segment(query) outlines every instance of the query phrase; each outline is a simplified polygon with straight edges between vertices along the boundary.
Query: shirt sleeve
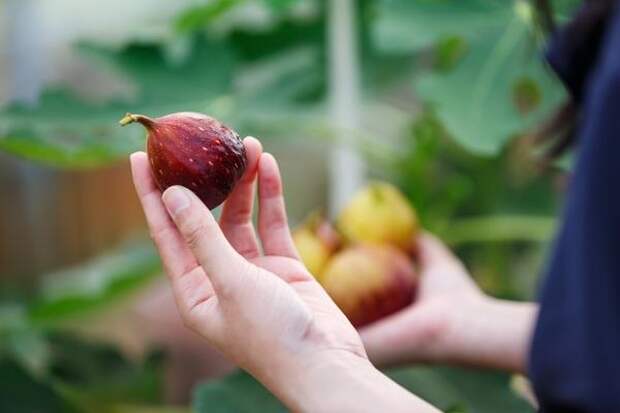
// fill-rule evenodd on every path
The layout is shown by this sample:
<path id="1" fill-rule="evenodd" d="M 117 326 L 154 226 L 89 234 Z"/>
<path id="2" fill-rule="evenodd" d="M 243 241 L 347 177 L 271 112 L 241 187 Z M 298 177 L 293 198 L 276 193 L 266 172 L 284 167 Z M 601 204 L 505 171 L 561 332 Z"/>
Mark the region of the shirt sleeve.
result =
<path id="1" fill-rule="evenodd" d="M 532 344 L 529 367 L 533 384 L 543 413 L 599 413 L 620 412 L 620 194 L 618 190 L 620 174 L 620 13 L 616 12 L 610 19 L 596 64 L 583 87 L 582 119 L 579 135 L 578 159 L 572 180 L 562 223 L 540 295 L 541 309 Z"/>

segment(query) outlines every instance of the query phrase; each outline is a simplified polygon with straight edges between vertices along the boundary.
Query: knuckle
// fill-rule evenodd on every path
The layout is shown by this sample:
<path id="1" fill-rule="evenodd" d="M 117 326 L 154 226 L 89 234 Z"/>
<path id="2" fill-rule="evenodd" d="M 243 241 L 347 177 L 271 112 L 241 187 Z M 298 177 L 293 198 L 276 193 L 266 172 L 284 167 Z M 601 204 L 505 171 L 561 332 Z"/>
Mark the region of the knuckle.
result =
<path id="1" fill-rule="evenodd" d="M 202 241 L 206 235 L 207 231 L 206 225 L 203 223 L 197 222 L 194 224 L 188 226 L 185 232 L 185 238 L 190 248 L 194 249 L 200 246 Z"/>
<path id="2" fill-rule="evenodd" d="M 168 237 L 170 233 L 170 229 L 165 227 L 154 230 L 153 229 L 149 230 L 149 236 L 151 240 L 157 244 L 161 243 L 164 240 Z"/>
<path id="3" fill-rule="evenodd" d="M 281 194 L 282 190 L 281 182 L 276 175 L 270 175 L 265 177 L 264 177 L 261 183 L 262 185 L 262 192 L 263 196 L 268 198 L 273 197 L 277 197 Z"/>
<path id="4" fill-rule="evenodd" d="M 266 221 L 266 225 L 268 229 L 273 231 L 276 230 L 281 230 L 288 227 L 287 220 L 286 216 L 280 208 L 272 210 L 268 213 Z"/>
<path id="5" fill-rule="evenodd" d="M 259 256 L 259 254 L 257 250 L 252 246 L 247 245 L 249 246 L 244 246 L 238 249 L 238 253 L 243 257 L 247 259 L 253 259 Z"/>
<path id="6" fill-rule="evenodd" d="M 239 206 L 234 210 L 229 212 L 226 216 L 224 220 L 226 224 L 233 226 L 243 225 L 249 221 L 251 217 L 252 212 L 250 206 L 245 205 L 243 206 Z"/>
<path id="7" fill-rule="evenodd" d="M 271 222 L 272 226 L 276 229 L 283 229 L 288 226 L 287 225 L 287 220 L 286 216 L 283 212 L 282 210 L 278 210 L 273 214 Z"/>

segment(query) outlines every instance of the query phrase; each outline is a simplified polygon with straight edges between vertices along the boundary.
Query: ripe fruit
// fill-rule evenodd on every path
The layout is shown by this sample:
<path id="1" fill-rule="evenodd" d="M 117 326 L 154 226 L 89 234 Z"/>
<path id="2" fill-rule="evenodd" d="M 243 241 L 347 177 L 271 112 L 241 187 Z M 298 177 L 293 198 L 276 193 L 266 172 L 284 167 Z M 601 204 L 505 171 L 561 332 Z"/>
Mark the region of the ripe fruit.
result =
<path id="1" fill-rule="evenodd" d="M 330 253 L 327 247 L 323 245 L 320 239 L 313 232 L 306 228 L 299 228 L 293 232 L 293 240 L 295 244 L 302 261 L 311 274 L 316 277 L 321 271 L 328 259 L 329 259 Z"/>
<path id="2" fill-rule="evenodd" d="M 349 319 L 355 327 L 361 327 L 393 313 L 407 306 L 412 302 L 417 282 L 417 275 L 412 264 L 405 254 L 393 246 L 385 246 L 367 244 L 351 247 L 336 254 L 328 263 L 321 277 L 321 283 L 330 296 Z"/>
<path id="3" fill-rule="evenodd" d="M 314 213 L 299 227 L 293 231 L 293 239 L 303 263 L 315 277 L 320 277 L 323 268 L 329 258 L 340 246 L 340 236 L 331 225 L 320 213 Z"/>
<path id="4" fill-rule="evenodd" d="M 225 200 L 245 171 L 246 163 L 245 147 L 238 134 L 215 119 L 199 113 L 180 112 L 153 119 L 142 115 L 127 114 L 119 121 L 122 126 L 135 122 L 141 123 L 148 130 L 147 151 L 154 179 L 161 191 L 173 185 L 181 185 L 193 191 L 205 204 L 210 209 L 215 208 Z"/>
<path id="5" fill-rule="evenodd" d="M 357 193 L 340 214 L 338 220 L 338 228 L 349 241 L 382 244 L 391 244 L 404 249 L 409 247 L 418 229 L 418 220 L 415 211 L 401 192 L 391 184 L 380 182 L 371 184 Z"/>

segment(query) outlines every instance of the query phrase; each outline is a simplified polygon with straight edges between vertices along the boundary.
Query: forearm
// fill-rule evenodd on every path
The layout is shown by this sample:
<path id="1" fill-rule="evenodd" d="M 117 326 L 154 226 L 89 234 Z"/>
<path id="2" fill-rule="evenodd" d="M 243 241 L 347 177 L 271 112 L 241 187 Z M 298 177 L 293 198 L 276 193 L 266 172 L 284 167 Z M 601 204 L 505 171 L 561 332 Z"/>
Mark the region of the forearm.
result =
<path id="1" fill-rule="evenodd" d="M 524 373 L 526 369 L 527 357 L 534 325 L 538 310 L 538 306 L 534 304 L 514 302 L 489 298 L 483 300 L 475 301 L 462 311 L 456 311 L 451 315 L 452 319 L 440 346 L 442 354 L 438 354 L 439 361 L 457 364 L 500 369 L 515 372 Z"/>
<path id="2" fill-rule="evenodd" d="M 340 411 L 373 412 L 381 411 L 398 412 L 435 413 L 440 411 L 406 390 L 379 371 L 366 359 L 341 351 L 337 356 L 331 355 L 310 362 L 301 360 L 295 363 L 295 371 L 279 374 L 282 379 L 272 378 L 266 386 L 294 412 L 335 412 Z"/>

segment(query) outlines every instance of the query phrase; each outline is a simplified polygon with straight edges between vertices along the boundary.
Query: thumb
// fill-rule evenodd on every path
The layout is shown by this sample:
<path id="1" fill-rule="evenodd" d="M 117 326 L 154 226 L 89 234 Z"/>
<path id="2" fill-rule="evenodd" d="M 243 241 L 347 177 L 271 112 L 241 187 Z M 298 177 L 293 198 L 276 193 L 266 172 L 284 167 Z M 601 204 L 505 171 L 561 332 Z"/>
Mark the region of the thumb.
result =
<path id="1" fill-rule="evenodd" d="M 162 200 L 168 212 L 182 236 L 211 281 L 217 295 L 235 290 L 247 268 L 247 262 L 234 250 L 225 237 L 215 219 L 208 209 L 193 192 L 181 186 L 172 186 L 163 193 Z"/>
<path id="2" fill-rule="evenodd" d="M 436 338 L 439 326 L 431 321 L 425 311 L 420 311 L 415 305 L 362 328 L 359 332 L 368 355 L 373 364 L 383 367 L 399 365 L 404 363 L 428 361 L 429 355 L 429 349 Z"/>
<path id="3" fill-rule="evenodd" d="M 431 267 L 440 264 L 442 264 L 458 262 L 458 260 L 443 242 L 435 236 L 427 232 L 425 232 L 418 238 L 416 247 L 417 247 L 418 260 L 422 268 Z"/>

